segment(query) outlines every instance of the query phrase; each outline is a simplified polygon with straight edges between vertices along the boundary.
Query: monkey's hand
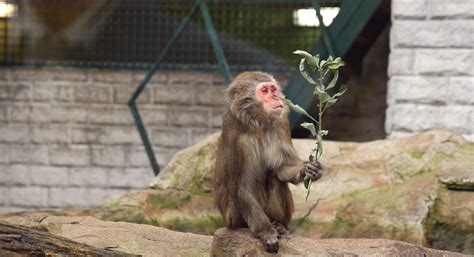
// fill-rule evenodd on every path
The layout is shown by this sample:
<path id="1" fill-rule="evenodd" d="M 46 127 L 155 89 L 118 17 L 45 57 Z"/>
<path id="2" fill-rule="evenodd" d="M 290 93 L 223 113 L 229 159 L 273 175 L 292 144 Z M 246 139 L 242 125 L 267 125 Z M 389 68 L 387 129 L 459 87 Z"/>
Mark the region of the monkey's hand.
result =
<path id="1" fill-rule="evenodd" d="M 305 178 L 303 177 L 307 176 L 313 181 L 317 180 L 321 178 L 323 174 L 323 168 L 320 163 L 316 161 L 317 162 L 307 162 L 301 170 L 300 172 L 302 177 Z"/>

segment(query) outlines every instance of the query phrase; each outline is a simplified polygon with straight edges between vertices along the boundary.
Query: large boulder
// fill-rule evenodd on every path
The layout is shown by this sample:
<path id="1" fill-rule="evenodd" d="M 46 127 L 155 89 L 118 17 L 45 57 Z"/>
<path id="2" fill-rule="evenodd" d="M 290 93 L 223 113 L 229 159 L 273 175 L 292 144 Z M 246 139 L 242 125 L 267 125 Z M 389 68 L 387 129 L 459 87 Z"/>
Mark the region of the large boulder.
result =
<path id="1" fill-rule="evenodd" d="M 31 214 L 12 216 L 2 220 L 11 224 L 24 226 L 37 229 L 81 243 L 93 246 L 102 249 L 106 249 L 144 256 L 208 256 L 211 249 L 212 237 L 187 233 L 177 232 L 154 226 L 121 222 L 114 222 L 104 221 L 91 217 L 86 216 L 80 217 L 54 216 L 46 213 L 35 213 Z"/>
<path id="2" fill-rule="evenodd" d="M 296 234 L 314 238 L 382 238 L 399 240 L 411 243 L 466 253 L 474 253 L 474 143 L 465 140 L 462 136 L 446 130 L 434 130 L 403 139 L 380 140 L 366 143 L 335 142 L 325 141 L 322 162 L 327 172 L 323 179 L 313 184 L 308 201 L 304 201 L 305 190 L 303 185 L 291 186 L 296 208 L 291 230 Z M 211 234 L 224 223 L 214 207 L 212 190 L 213 178 L 212 168 L 215 157 L 218 134 L 214 134 L 198 144 L 178 153 L 157 177 L 150 189 L 125 195 L 108 203 L 107 207 L 93 216 L 110 220 L 121 220 L 153 224 L 176 230 L 207 234 Z M 308 139 L 294 139 L 293 143 L 301 158 L 306 159 L 315 142 Z"/>
<path id="3" fill-rule="evenodd" d="M 392 240 L 380 239 L 322 239 L 316 240 L 299 236 L 284 236 L 280 241 L 280 248 L 277 256 L 322 256 L 326 257 L 335 256 L 421 256 L 442 257 L 446 256 L 455 257 L 467 257 L 467 255 L 451 252 L 436 250 L 402 242 Z M 276 256 L 266 252 L 261 243 L 256 239 L 251 237 L 248 229 L 233 230 L 223 229 L 218 229 L 215 234 L 212 245 L 212 251 L 211 256 Z"/>
<path id="4" fill-rule="evenodd" d="M 9 242 L 13 239 L 22 238 L 15 243 L 16 249 L 36 249 L 40 252 L 52 253 L 45 248 L 56 250 L 51 255 L 75 255 L 104 256 L 129 256 L 126 254 L 144 256 L 276 256 L 267 254 L 258 240 L 252 237 L 247 229 L 234 230 L 220 229 L 216 231 L 214 237 L 172 231 L 154 226 L 121 222 L 109 222 L 86 216 L 77 217 L 57 216 L 42 212 L 11 216 L 7 218 L 0 218 L 0 227 L 6 227 L 11 230 L 27 231 L 20 235 L 6 234 L 0 242 Z M 458 257 L 466 256 L 458 253 L 435 250 L 397 241 L 378 239 L 331 239 L 315 240 L 299 236 L 286 235 L 280 241 L 280 248 L 278 256 L 402 256 L 447 256 Z M 14 256 L 10 243 L 6 248 L 0 249 L 0 253 Z M 37 234 L 49 240 L 45 245 L 41 237 L 32 238 Z M 65 245 L 69 246 L 72 251 L 64 251 Z"/>

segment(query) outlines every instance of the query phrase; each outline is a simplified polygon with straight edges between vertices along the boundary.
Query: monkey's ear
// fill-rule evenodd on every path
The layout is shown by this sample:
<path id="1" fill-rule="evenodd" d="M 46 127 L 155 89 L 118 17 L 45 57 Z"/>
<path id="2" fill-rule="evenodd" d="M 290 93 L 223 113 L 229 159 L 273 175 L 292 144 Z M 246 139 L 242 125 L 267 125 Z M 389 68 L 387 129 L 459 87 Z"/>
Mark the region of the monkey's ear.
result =
<path id="1" fill-rule="evenodd" d="M 242 92 L 242 86 L 235 82 L 234 81 L 226 90 L 226 92 L 228 99 L 232 101 L 233 100 L 239 96 Z"/>

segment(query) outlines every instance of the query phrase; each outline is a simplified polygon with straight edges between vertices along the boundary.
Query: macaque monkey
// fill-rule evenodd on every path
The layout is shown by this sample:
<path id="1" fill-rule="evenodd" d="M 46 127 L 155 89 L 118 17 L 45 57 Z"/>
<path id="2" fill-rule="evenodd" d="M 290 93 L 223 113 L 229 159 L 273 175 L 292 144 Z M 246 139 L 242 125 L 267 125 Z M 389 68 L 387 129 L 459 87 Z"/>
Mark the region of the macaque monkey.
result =
<path id="1" fill-rule="evenodd" d="M 268 252 L 278 252 L 278 239 L 288 231 L 288 226 L 291 220 L 294 207 L 291 193 L 288 186 L 288 182 L 295 184 L 302 182 L 305 176 L 309 176 L 313 180 L 319 179 L 322 175 L 323 170 L 319 162 L 306 162 L 300 159 L 292 145 L 288 116 L 288 107 L 285 103 L 285 98 L 278 83 L 270 74 L 262 72 L 245 72 L 238 75 L 226 91 L 228 98 L 228 105 L 223 118 L 222 133 L 219 139 L 217 150 L 215 190 L 217 207 L 223 216 L 226 226 L 232 228 L 248 227 L 254 237 L 258 238 Z"/>

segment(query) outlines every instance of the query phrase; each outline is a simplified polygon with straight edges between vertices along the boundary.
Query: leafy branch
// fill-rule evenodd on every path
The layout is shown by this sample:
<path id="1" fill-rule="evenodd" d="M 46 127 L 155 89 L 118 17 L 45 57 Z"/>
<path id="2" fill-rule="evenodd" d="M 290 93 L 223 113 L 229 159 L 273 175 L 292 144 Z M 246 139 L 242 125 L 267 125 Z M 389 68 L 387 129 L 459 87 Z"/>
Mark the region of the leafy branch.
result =
<path id="1" fill-rule="evenodd" d="M 328 90 L 335 88 L 339 75 L 339 68 L 345 65 L 344 61 L 339 57 L 334 59 L 331 55 L 325 60 L 320 60 L 319 54 L 314 56 L 305 51 L 298 50 L 293 53 L 302 57 L 299 66 L 299 70 L 301 74 L 310 85 L 314 87 L 313 94 L 317 99 L 318 115 L 318 119 L 316 119 L 306 112 L 303 108 L 296 104 L 294 104 L 288 99 L 286 99 L 287 103 L 292 110 L 308 117 L 313 121 L 312 123 L 306 122 L 301 124 L 302 127 L 308 129 L 313 137 L 316 139 L 316 146 L 311 151 L 309 159 L 312 162 L 319 160 L 323 153 L 322 141 L 324 136 L 328 135 L 328 130 L 322 130 L 322 117 L 326 110 L 337 102 L 339 97 L 343 95 L 347 90 L 347 86 L 341 85 L 340 90 L 332 95 L 329 94 Z M 309 195 L 312 181 L 308 176 L 305 176 L 304 181 L 304 185 L 307 190 L 305 200 L 306 201 Z M 315 81 L 306 68 L 309 64 L 310 69 L 319 75 Z M 332 78 L 327 84 L 326 79 L 329 74 L 332 74 Z"/>

